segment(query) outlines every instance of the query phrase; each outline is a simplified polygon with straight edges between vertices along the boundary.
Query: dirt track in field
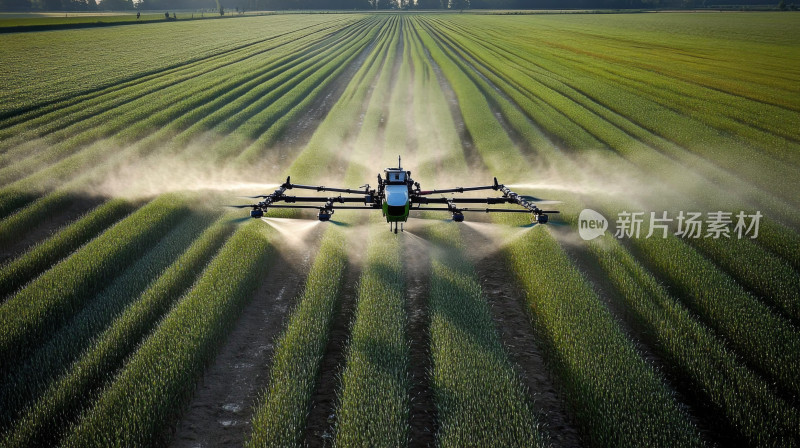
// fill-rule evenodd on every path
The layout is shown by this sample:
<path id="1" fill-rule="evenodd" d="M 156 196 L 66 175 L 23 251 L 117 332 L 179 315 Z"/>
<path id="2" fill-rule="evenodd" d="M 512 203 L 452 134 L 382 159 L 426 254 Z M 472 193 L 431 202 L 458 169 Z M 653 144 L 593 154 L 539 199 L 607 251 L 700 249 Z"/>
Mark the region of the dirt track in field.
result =
<path id="1" fill-rule="evenodd" d="M 314 250 L 292 252 L 288 250 L 280 252 L 276 261 L 249 304 L 244 309 L 218 354 L 199 381 L 193 398 L 176 429 L 171 446 L 176 447 L 241 447 L 250 433 L 252 413 L 258 398 L 268 382 L 275 341 L 283 330 L 285 321 L 303 287 Z"/>
<path id="2" fill-rule="evenodd" d="M 350 330 L 350 324 L 356 308 L 358 290 L 357 286 L 360 275 L 360 264 L 351 257 L 347 265 L 338 303 L 338 309 L 333 319 L 327 345 L 322 360 L 315 390 L 312 396 L 312 404 L 307 420 L 304 436 L 305 447 L 332 447 L 335 421 L 335 411 L 337 404 L 337 394 L 340 384 L 340 376 L 345 364 Z"/>
<path id="3" fill-rule="evenodd" d="M 429 247 L 421 240 L 409 234 L 402 235 L 404 248 L 406 293 L 406 308 L 408 319 L 407 331 L 410 347 L 411 412 L 410 419 L 410 446 L 419 447 L 435 447 L 435 436 L 438 429 L 433 391 L 430 387 L 429 373 L 432 368 L 430 352 L 430 315 L 428 307 L 428 300 L 430 265 Z"/>

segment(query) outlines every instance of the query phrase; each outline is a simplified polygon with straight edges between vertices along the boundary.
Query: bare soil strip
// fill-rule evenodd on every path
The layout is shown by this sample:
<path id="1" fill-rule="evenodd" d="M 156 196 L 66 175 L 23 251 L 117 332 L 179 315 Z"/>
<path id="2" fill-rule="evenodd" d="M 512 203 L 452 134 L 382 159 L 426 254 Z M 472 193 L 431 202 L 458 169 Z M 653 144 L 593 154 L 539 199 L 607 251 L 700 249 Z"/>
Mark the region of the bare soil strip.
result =
<path id="1" fill-rule="evenodd" d="M 219 353 L 198 382 L 196 392 L 175 431 L 171 445 L 175 447 L 241 447 L 249 434 L 253 408 L 260 393 L 267 384 L 274 348 L 274 341 L 282 332 L 285 320 L 302 290 L 312 255 L 316 250 L 316 244 L 313 250 L 290 252 L 279 251 L 277 260 L 251 301 L 244 309 L 227 340 L 221 348 Z"/>

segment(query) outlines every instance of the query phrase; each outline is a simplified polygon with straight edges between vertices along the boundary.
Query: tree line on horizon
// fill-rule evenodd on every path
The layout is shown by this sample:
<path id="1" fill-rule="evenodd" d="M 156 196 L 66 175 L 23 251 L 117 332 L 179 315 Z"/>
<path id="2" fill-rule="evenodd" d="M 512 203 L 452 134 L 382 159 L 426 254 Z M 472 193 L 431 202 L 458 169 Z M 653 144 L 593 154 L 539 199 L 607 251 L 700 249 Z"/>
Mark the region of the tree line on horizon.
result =
<path id="1" fill-rule="evenodd" d="M 227 11 L 284 10 L 356 10 L 477 9 L 522 10 L 619 9 L 684 8 L 701 8 L 721 5 L 752 6 L 774 5 L 775 0 L 139 0 L 135 3 L 131 0 L 0 0 L 0 11 L 85 11 L 108 10 L 218 10 L 221 6 Z"/>

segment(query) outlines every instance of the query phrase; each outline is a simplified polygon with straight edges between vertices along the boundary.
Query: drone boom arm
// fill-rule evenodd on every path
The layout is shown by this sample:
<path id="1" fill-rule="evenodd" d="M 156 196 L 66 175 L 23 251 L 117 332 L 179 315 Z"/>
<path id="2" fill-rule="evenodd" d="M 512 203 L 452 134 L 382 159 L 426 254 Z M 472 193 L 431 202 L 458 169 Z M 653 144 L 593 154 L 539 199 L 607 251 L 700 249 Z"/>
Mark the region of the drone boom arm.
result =
<path id="1" fill-rule="evenodd" d="M 314 205 L 294 205 L 274 204 L 269 206 L 269 208 L 301 209 L 313 209 L 318 210 L 323 209 L 340 210 L 344 209 L 351 210 L 373 210 L 375 207 L 363 206 L 336 206 L 334 205 L 330 207 Z M 252 206 L 243 206 L 242 208 Z"/>
<path id="2" fill-rule="evenodd" d="M 440 211 L 475 212 L 496 213 L 494 212 L 503 213 L 531 213 L 531 210 L 515 209 L 507 209 L 485 208 L 460 208 L 454 209 L 447 207 L 415 207 L 410 210 L 421 211 Z M 560 212 L 556 211 L 541 211 L 540 209 L 539 213 L 551 214 Z"/>
<path id="3" fill-rule="evenodd" d="M 364 203 L 366 198 L 365 196 L 355 197 L 344 197 L 340 196 L 336 197 L 312 197 L 290 196 L 282 196 L 275 199 L 277 201 L 282 201 L 287 203 L 306 202 L 321 202 L 325 203 L 329 202 L 338 203 Z"/>
<path id="4" fill-rule="evenodd" d="M 487 204 L 491 205 L 496 204 L 515 203 L 515 202 L 505 197 L 470 198 L 454 198 L 450 199 L 446 198 L 430 198 L 421 197 L 415 198 L 415 202 L 422 204 L 444 204 L 452 202 L 455 203 L 482 204 Z"/>
<path id="5" fill-rule="evenodd" d="M 363 189 L 351 189 L 339 188 L 320 186 L 302 185 L 296 184 L 286 184 L 288 189 L 293 189 L 293 188 L 313 190 L 321 192 L 325 191 L 347 193 L 363 193 L 366 191 Z"/>
<path id="6" fill-rule="evenodd" d="M 499 190 L 503 185 L 499 184 L 495 176 L 493 185 L 482 186 L 468 187 L 459 187 L 448 189 L 436 190 L 438 189 L 431 190 L 419 191 L 419 195 L 441 194 L 444 193 L 462 193 L 467 191 L 490 190 Z"/>
<path id="7" fill-rule="evenodd" d="M 456 187 L 456 188 L 437 190 L 439 189 L 420 191 L 419 194 L 422 195 L 426 195 L 448 193 L 461 193 L 469 191 L 475 191 L 482 190 L 495 189 L 494 186 L 478 186 L 474 187 Z"/>

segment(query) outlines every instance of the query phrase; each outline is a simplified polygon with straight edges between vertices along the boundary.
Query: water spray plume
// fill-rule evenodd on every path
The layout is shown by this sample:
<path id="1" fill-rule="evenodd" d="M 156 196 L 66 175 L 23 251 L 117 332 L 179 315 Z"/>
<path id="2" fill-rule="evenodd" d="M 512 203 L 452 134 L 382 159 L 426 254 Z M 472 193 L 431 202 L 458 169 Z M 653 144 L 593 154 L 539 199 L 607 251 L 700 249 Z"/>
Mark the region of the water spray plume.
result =
<path id="1" fill-rule="evenodd" d="M 485 240 L 493 242 L 493 247 L 498 250 L 512 243 L 534 228 L 536 226 L 532 224 L 519 227 L 510 227 L 505 225 L 482 222 L 468 221 L 464 221 L 463 225 L 473 230 L 481 235 Z"/>
<path id="2" fill-rule="evenodd" d="M 169 192 L 190 191 L 207 191 L 236 192 L 254 194 L 269 194 L 281 184 L 260 182 L 256 180 L 271 176 L 262 172 L 256 173 L 246 172 L 230 167 L 213 166 L 200 162 L 188 162 L 177 157 L 158 156 L 146 159 L 134 159 L 119 164 L 104 177 L 94 183 L 93 192 L 97 194 L 115 197 L 128 197 L 132 198 L 152 196 Z"/>
<path id="3" fill-rule="evenodd" d="M 403 235 L 407 235 L 410 242 L 414 244 L 422 247 L 426 247 L 429 243 L 429 241 L 413 232 L 409 231 L 410 230 L 405 230 Z"/>
<path id="4" fill-rule="evenodd" d="M 280 218 L 264 217 L 260 219 L 269 225 L 279 232 L 283 241 L 293 248 L 310 244 L 310 237 L 312 233 L 321 223 L 321 221 L 313 220 L 290 218 Z"/>

